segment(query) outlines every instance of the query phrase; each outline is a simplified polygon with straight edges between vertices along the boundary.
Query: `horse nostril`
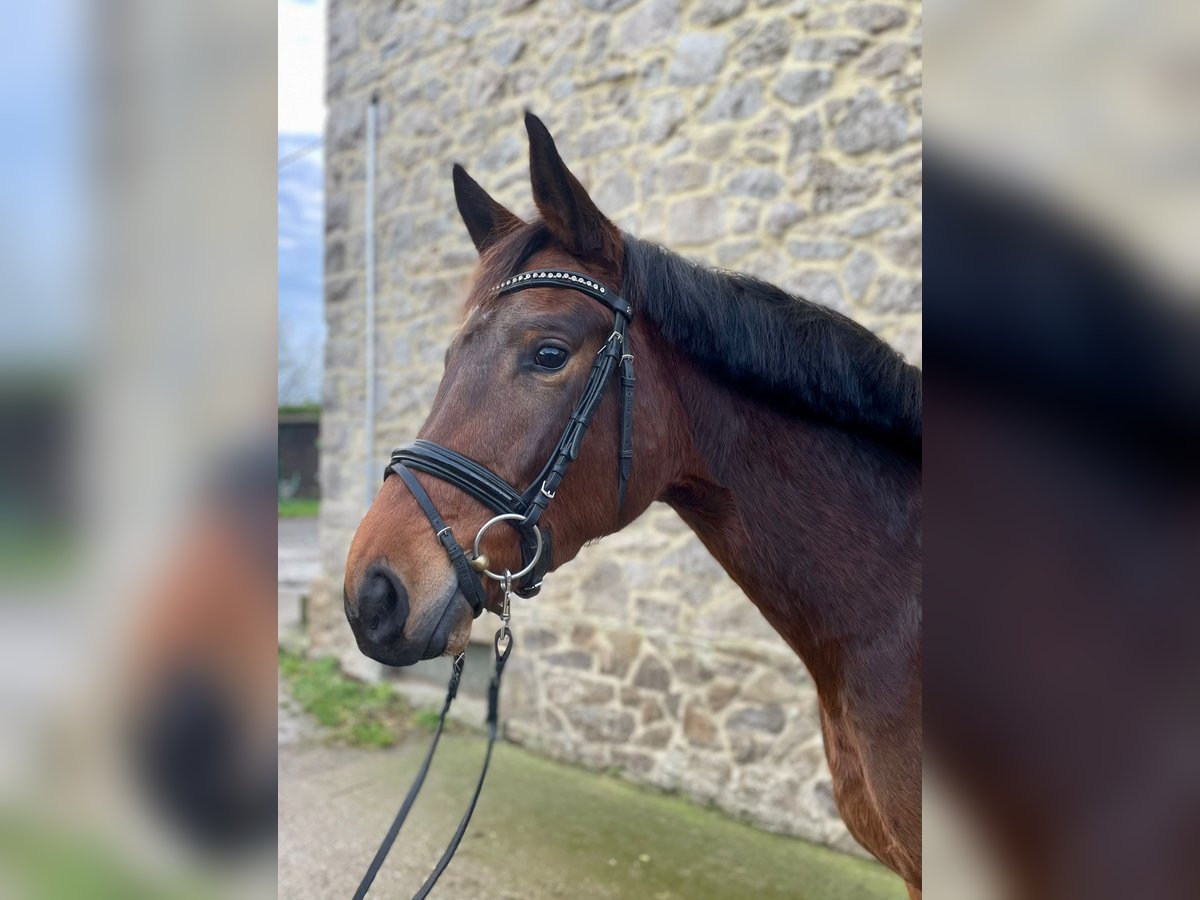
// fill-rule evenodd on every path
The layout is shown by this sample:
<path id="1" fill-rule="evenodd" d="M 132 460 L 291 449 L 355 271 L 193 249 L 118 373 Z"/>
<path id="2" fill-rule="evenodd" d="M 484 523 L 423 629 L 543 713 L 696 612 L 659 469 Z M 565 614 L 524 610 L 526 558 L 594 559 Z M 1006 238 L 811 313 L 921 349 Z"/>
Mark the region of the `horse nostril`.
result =
<path id="1" fill-rule="evenodd" d="M 385 576 L 377 574 L 365 580 L 359 601 L 360 613 L 369 630 L 374 631 L 378 626 L 383 615 L 392 612 L 397 604 L 396 594 L 390 582 Z"/>
<path id="2" fill-rule="evenodd" d="M 408 594 L 396 574 L 378 565 L 367 572 L 360 587 L 358 599 L 359 620 L 364 625 L 366 636 L 375 643 L 383 643 L 400 638 L 408 612 Z"/>

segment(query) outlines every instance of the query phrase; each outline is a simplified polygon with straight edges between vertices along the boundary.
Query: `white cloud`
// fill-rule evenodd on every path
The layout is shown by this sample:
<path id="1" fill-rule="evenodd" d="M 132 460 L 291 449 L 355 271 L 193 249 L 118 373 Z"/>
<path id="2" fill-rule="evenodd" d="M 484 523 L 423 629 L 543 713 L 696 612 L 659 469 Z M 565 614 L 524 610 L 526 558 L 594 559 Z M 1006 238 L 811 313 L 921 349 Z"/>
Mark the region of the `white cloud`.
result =
<path id="1" fill-rule="evenodd" d="M 296 402 L 320 399 L 322 378 L 321 349 L 325 336 L 322 287 L 323 249 L 323 152 L 315 142 L 324 132 L 325 30 L 326 0 L 280 0 L 278 7 L 278 157 L 282 161 L 278 176 L 278 308 L 280 335 L 281 402 Z M 291 373 L 284 385 L 284 371 Z M 298 361 L 306 361 L 299 371 Z"/>
<path id="2" fill-rule="evenodd" d="M 307 134 L 323 134 L 324 119 L 326 0 L 280 0 L 278 9 L 278 133 Z"/>

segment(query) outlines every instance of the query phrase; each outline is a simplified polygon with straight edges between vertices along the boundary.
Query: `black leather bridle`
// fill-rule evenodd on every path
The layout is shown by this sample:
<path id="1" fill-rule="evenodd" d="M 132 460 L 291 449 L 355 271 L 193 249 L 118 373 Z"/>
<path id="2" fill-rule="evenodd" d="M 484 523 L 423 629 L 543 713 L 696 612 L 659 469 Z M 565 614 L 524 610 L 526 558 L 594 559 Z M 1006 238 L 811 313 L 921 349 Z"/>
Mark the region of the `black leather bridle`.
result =
<path id="1" fill-rule="evenodd" d="M 613 330 L 599 351 L 582 394 L 549 460 L 530 485 L 519 492 L 485 466 L 462 454 L 425 439 L 394 450 L 384 478 L 393 473 L 401 477 L 431 523 L 456 572 L 461 590 L 477 616 L 483 612 L 485 596 L 480 574 L 501 582 L 506 576 L 488 571 L 486 557 L 480 557 L 478 548 L 483 533 L 498 521 L 505 521 L 518 533 L 523 567 L 512 576 L 512 591 L 523 598 L 536 595 L 551 561 L 551 540 L 549 530 L 539 525 L 542 514 L 554 496 L 571 463 L 576 459 L 589 425 L 618 369 L 621 383 L 621 433 L 617 472 L 619 509 L 623 506 L 632 463 L 633 357 L 627 350 L 627 330 L 634 312 L 630 303 L 588 275 L 561 269 L 540 269 L 517 274 L 493 287 L 498 296 L 538 287 L 567 287 L 600 302 L 614 313 Z M 410 469 L 433 475 L 467 493 L 497 514 L 476 535 L 473 559 L 469 560 Z"/>
<path id="2" fill-rule="evenodd" d="M 579 450 L 594 415 L 618 369 L 621 386 L 621 432 L 617 474 L 618 511 L 623 507 L 632 464 L 633 358 L 627 345 L 627 330 L 634 314 L 630 303 L 586 274 L 560 269 L 540 269 L 516 274 L 494 287 L 497 296 L 537 287 L 566 287 L 587 295 L 614 312 L 613 330 L 598 353 L 583 392 L 549 460 L 531 484 L 521 493 L 485 466 L 460 453 L 424 439 L 394 450 L 384 476 L 397 475 L 412 493 L 450 559 L 462 592 L 477 618 L 484 610 L 486 597 L 481 575 L 501 582 L 504 598 L 501 628 L 495 639 L 495 663 L 488 691 L 488 745 L 473 796 L 447 848 L 413 900 L 425 899 L 451 860 L 464 835 L 481 792 L 498 730 L 498 702 L 503 669 L 514 644 L 508 622 L 508 594 L 531 597 L 537 594 L 551 560 L 550 531 L 538 523 Z M 497 514 L 476 533 L 470 560 L 411 469 L 428 473 L 466 492 Z M 461 655 L 454 661 L 445 701 L 427 753 L 410 790 L 353 897 L 357 900 L 365 897 L 412 806 L 426 776 L 460 681 L 465 656 Z M 489 571 L 487 557 L 480 554 L 480 541 L 489 527 L 504 520 L 518 533 L 523 566 L 517 573 Z"/>

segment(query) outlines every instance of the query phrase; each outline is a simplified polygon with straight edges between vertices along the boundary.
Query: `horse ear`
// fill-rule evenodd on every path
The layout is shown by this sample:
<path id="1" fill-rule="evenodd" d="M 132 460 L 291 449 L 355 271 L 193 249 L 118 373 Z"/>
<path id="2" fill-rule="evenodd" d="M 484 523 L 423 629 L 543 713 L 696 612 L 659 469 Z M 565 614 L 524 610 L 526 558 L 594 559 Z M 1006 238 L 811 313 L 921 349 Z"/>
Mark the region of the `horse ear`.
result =
<path id="1" fill-rule="evenodd" d="M 510 229 L 523 223 L 519 218 L 493 199 L 466 171 L 462 166 L 456 163 L 452 172 L 456 201 L 460 214 L 477 249 L 481 253 L 499 236 Z"/>
<path id="2" fill-rule="evenodd" d="M 600 211 L 580 183 L 564 164 L 556 148 L 553 138 L 542 121 L 530 112 L 525 113 L 525 122 L 530 142 L 530 171 L 535 204 L 552 233 L 571 253 L 582 258 L 591 258 L 615 264 L 619 262 L 620 232 Z"/>

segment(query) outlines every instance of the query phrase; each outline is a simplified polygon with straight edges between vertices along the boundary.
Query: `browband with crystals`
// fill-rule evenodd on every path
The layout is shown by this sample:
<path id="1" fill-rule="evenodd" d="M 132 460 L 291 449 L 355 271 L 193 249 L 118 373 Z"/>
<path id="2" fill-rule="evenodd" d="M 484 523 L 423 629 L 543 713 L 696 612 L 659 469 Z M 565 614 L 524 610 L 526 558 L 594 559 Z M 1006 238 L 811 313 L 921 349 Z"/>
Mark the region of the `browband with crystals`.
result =
<path id="1" fill-rule="evenodd" d="M 496 285 L 494 291 L 500 295 L 538 286 L 568 287 L 590 296 L 630 322 L 633 315 L 632 305 L 619 296 L 608 292 L 605 286 L 593 280 L 589 276 L 565 270 L 537 270 L 530 272 L 520 273 Z"/>
<path id="2" fill-rule="evenodd" d="M 526 598 L 535 595 L 550 564 L 550 534 L 539 525 L 540 516 L 553 498 L 571 463 L 576 459 L 584 436 L 615 372 L 620 369 L 621 395 L 621 427 L 618 457 L 618 512 L 623 508 L 632 461 L 633 359 L 626 345 L 627 328 L 633 316 L 632 304 L 586 274 L 560 269 L 541 269 L 514 275 L 493 287 L 498 296 L 540 286 L 572 288 L 603 304 L 615 313 L 613 330 L 598 353 L 582 395 L 546 465 L 530 485 L 520 494 L 486 467 L 464 455 L 424 439 L 394 450 L 385 475 L 398 474 L 415 497 L 450 557 L 462 589 L 477 617 L 482 611 L 482 587 L 478 572 L 486 572 L 486 558 L 480 557 L 463 566 L 465 554 L 408 468 L 426 472 L 464 491 L 506 520 L 519 534 L 523 570 L 528 573 L 522 582 L 512 586 L 515 593 Z"/>

